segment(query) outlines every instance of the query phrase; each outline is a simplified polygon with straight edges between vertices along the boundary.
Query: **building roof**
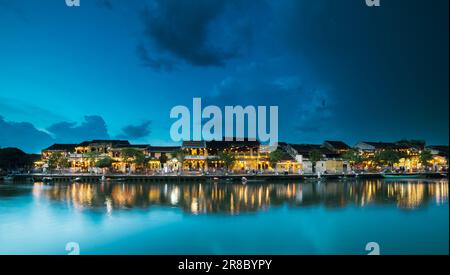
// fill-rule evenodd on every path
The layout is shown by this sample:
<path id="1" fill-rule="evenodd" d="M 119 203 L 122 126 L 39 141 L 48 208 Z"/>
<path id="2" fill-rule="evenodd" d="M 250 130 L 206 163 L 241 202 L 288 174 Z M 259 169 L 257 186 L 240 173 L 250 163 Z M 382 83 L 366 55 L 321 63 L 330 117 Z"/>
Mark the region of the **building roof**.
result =
<path id="1" fill-rule="evenodd" d="M 313 144 L 290 144 L 290 145 L 293 149 L 297 151 L 298 154 L 303 156 L 305 157 L 309 157 L 310 153 L 315 150 L 317 150 L 328 158 L 333 158 L 338 157 L 341 155 L 321 145 Z"/>
<path id="2" fill-rule="evenodd" d="M 49 147 L 43 150 L 44 151 L 74 151 L 74 150 L 77 145 L 78 144 L 54 144 Z"/>
<path id="3" fill-rule="evenodd" d="M 303 155 L 309 155 L 310 152 L 314 150 L 319 150 L 323 147 L 321 145 L 311 144 L 290 144 L 290 145 L 293 149 L 297 151 L 298 154 Z"/>
<path id="4" fill-rule="evenodd" d="M 341 141 L 333 141 L 327 140 L 323 143 L 326 144 L 330 145 L 333 149 L 338 150 L 349 150 L 350 148 L 350 146 L 345 143 Z"/>
<path id="5" fill-rule="evenodd" d="M 89 141 L 86 141 L 82 142 L 77 146 L 89 146 L 94 144 L 98 145 L 99 144 L 110 144 L 114 146 L 121 145 L 128 145 L 130 144 L 128 140 L 93 140 Z"/>
<path id="6" fill-rule="evenodd" d="M 184 148 L 205 148 L 206 146 L 206 145 L 205 141 L 183 141 L 182 146 Z"/>
<path id="7" fill-rule="evenodd" d="M 445 145 L 431 145 L 426 147 L 427 149 L 437 151 L 437 155 L 448 158 L 449 154 L 449 146 Z"/>
<path id="8" fill-rule="evenodd" d="M 149 151 L 152 152 L 159 152 L 168 153 L 176 151 L 180 149 L 182 147 L 178 146 L 149 146 Z"/>
<path id="9" fill-rule="evenodd" d="M 390 142 L 371 142 L 363 141 L 362 143 L 368 144 L 376 149 L 393 149 L 398 148 L 398 145 L 394 143 Z"/>
<path id="10" fill-rule="evenodd" d="M 427 149 L 430 149 L 439 151 L 448 152 L 449 150 L 449 146 L 447 145 L 429 145 L 431 146 L 426 146 Z"/>
<path id="11" fill-rule="evenodd" d="M 131 148 L 142 149 L 146 149 L 151 145 L 146 144 L 113 144 L 113 148 Z"/>

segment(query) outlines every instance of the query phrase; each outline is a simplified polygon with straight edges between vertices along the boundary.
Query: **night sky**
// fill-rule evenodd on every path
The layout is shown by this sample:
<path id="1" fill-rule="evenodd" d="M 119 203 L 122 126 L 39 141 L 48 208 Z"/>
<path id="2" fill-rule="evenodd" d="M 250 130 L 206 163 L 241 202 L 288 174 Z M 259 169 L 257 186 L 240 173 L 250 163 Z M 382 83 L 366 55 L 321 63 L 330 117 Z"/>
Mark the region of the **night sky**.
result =
<path id="1" fill-rule="evenodd" d="M 352 145 L 360 140 L 379 141 L 394 141 L 405 138 L 426 140 L 428 144 L 448 144 L 449 132 L 449 57 L 448 0 L 381 0 L 381 7 L 367 7 L 364 0 L 184 0 L 81 0 L 81 7 L 68 8 L 63 0 L 0 0 L 0 147 L 13 146 L 29 152 L 37 152 L 53 143 L 76 142 L 91 139 L 122 138 L 133 142 L 160 145 L 173 144 L 168 133 L 173 120 L 169 116 L 170 109 L 176 105 L 192 106 L 192 97 L 201 97 L 204 105 L 279 105 L 279 140 L 295 143 L 321 143 L 325 140 L 342 140 Z"/>

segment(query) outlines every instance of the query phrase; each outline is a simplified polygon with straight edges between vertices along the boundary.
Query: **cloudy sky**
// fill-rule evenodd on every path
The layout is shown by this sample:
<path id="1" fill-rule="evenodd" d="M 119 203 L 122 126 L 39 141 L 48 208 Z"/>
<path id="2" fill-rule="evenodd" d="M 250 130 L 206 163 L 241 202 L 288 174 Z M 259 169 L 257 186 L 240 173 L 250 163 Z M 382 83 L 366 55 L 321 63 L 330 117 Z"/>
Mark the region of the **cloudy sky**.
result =
<path id="1" fill-rule="evenodd" d="M 97 138 L 124 138 L 134 142 L 158 145 L 172 144 L 169 129 L 174 120 L 169 117 L 170 109 L 176 105 L 191 106 L 193 97 L 201 97 L 203 105 L 279 105 L 279 140 L 298 143 L 320 143 L 325 139 L 340 139 L 352 145 L 359 140 L 392 141 L 404 138 L 425 140 L 430 144 L 448 144 L 449 86 L 448 0 L 381 0 L 381 7 L 370 8 L 361 0 L 81 0 L 81 7 L 68 8 L 63 0 L 0 0 L 0 147 L 15 146 L 34 153 L 55 142 L 76 142 Z"/>

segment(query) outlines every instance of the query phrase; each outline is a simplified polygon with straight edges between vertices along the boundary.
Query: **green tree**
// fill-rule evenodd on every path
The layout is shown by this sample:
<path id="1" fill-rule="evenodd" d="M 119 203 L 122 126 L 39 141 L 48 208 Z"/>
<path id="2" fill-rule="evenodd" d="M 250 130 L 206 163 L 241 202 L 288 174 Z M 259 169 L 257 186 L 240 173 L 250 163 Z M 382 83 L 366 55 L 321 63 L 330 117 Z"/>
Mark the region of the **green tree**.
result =
<path id="1" fill-rule="evenodd" d="M 226 151 L 222 151 L 218 153 L 218 158 L 223 162 L 225 167 L 227 171 L 233 166 L 236 160 L 235 155 L 231 153 Z"/>
<path id="2" fill-rule="evenodd" d="M 86 153 L 82 156 L 87 159 L 88 167 L 94 167 L 99 158 L 100 158 L 101 154 L 99 152 L 95 151 L 91 151 Z"/>
<path id="3" fill-rule="evenodd" d="M 47 157 L 46 162 L 47 166 L 50 171 L 51 172 L 57 168 L 58 166 L 59 160 L 61 156 L 61 154 L 56 152 L 53 152 Z"/>
<path id="4" fill-rule="evenodd" d="M 430 161 L 433 160 L 433 156 L 430 150 L 424 150 L 420 153 L 419 158 L 419 162 L 425 167 L 431 166 L 430 165 Z"/>
<path id="5" fill-rule="evenodd" d="M 278 162 L 280 162 L 285 154 L 285 153 L 282 149 L 278 148 L 277 149 L 271 152 L 270 151 L 269 158 L 269 162 L 272 168 L 273 167 L 276 171 L 276 166 Z"/>
<path id="6" fill-rule="evenodd" d="M 351 166 L 359 165 L 363 163 L 365 159 L 361 156 L 357 150 L 353 149 L 352 149 L 342 154 L 342 158 L 350 163 Z"/>
<path id="7" fill-rule="evenodd" d="M 145 162 L 145 156 L 143 152 L 137 149 L 133 148 L 123 148 L 121 151 L 121 153 L 122 161 L 126 163 L 128 169 L 132 164 L 136 164 L 137 167 Z"/>
<path id="8" fill-rule="evenodd" d="M 317 149 L 315 149 L 310 152 L 309 158 L 310 162 L 311 160 L 313 172 L 314 173 L 316 169 L 316 163 L 321 160 L 323 159 L 323 155 L 321 151 Z"/>
<path id="9" fill-rule="evenodd" d="M 183 164 L 187 154 L 186 153 L 183 149 L 179 149 L 175 151 L 173 155 L 174 155 L 174 156 L 178 161 L 178 162 L 182 165 L 177 168 L 181 171 L 182 171 Z"/>
<path id="10" fill-rule="evenodd" d="M 105 171 L 111 168 L 114 161 L 111 157 L 107 156 L 101 159 L 96 162 L 95 166 L 102 169 L 103 170 L 103 174 L 105 174 Z"/>
<path id="11" fill-rule="evenodd" d="M 68 158 L 65 156 L 61 155 L 58 161 L 58 167 L 61 169 L 65 168 L 69 168 L 70 167 L 70 163 Z"/>
<path id="12" fill-rule="evenodd" d="M 392 168 L 394 164 L 398 163 L 403 156 L 402 155 L 402 154 L 396 151 L 392 150 L 388 149 L 390 150 L 385 150 L 375 153 L 373 161 L 378 164 L 385 165 L 386 165 Z"/>

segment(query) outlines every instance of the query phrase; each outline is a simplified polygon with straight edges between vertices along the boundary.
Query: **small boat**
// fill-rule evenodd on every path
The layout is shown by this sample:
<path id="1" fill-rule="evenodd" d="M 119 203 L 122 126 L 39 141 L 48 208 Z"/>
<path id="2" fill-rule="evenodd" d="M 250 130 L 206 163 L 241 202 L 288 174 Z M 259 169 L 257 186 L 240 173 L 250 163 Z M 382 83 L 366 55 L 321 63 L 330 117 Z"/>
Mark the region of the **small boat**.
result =
<path id="1" fill-rule="evenodd" d="M 112 182 L 124 182 L 128 179 L 124 178 L 106 178 L 107 181 Z"/>
<path id="2" fill-rule="evenodd" d="M 265 179 L 247 179 L 246 177 L 242 177 L 242 179 L 241 179 L 244 184 L 246 183 L 261 182 L 265 182 Z"/>
<path id="3" fill-rule="evenodd" d="M 389 179 L 400 179 L 417 178 L 421 176 L 418 174 L 382 174 L 383 177 Z"/>
<path id="4" fill-rule="evenodd" d="M 82 181 L 82 178 L 80 177 L 76 177 L 74 180 L 74 182 L 78 182 Z"/>

